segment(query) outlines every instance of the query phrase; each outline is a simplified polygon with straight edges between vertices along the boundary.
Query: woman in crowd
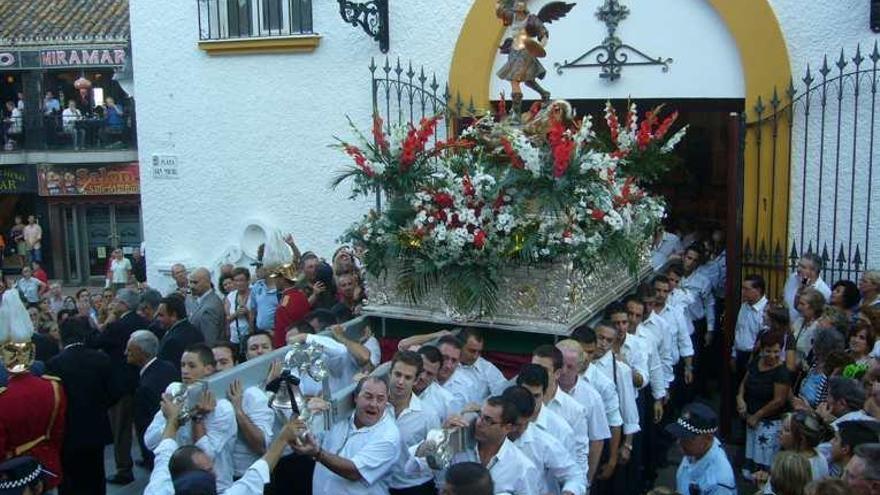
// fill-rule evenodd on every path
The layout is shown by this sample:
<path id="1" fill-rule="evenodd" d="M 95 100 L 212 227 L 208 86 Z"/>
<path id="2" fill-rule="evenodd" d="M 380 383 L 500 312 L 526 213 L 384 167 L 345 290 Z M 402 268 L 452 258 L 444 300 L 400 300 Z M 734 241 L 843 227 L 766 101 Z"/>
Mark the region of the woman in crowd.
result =
<path id="1" fill-rule="evenodd" d="M 859 280 L 858 287 L 862 298 L 860 306 L 880 306 L 880 271 L 866 271 Z"/>
<path id="2" fill-rule="evenodd" d="M 790 373 L 794 373 L 797 369 L 797 355 L 794 343 L 794 336 L 792 332 L 789 312 L 786 306 L 781 304 L 767 304 L 764 315 L 764 322 L 766 329 L 761 333 L 777 333 L 783 336 L 782 347 L 780 356 Z M 754 355 L 760 354 L 760 334 L 755 343 Z"/>
<path id="3" fill-rule="evenodd" d="M 235 284 L 231 274 L 221 274 L 218 281 L 219 291 L 222 296 L 227 297 L 231 292 L 235 290 Z"/>
<path id="4" fill-rule="evenodd" d="M 825 396 L 827 379 L 833 374 L 835 370 L 841 367 L 840 356 L 846 357 L 844 338 L 838 332 L 831 330 L 824 330 L 816 333 L 810 356 L 805 362 L 807 370 L 797 389 L 797 396 L 792 400 L 796 409 L 814 409 L 824 400 Z"/>
<path id="5" fill-rule="evenodd" d="M 336 277 L 345 273 L 359 272 L 355 257 L 348 246 L 342 246 L 337 249 L 332 258 L 333 272 Z"/>
<path id="6" fill-rule="evenodd" d="M 760 338 L 759 344 L 760 352 L 758 359 L 753 359 L 739 388 L 737 399 L 737 409 L 741 417 L 746 420 L 747 428 L 744 477 L 751 478 L 750 473 L 759 470 L 768 470 L 778 450 L 778 439 L 782 416 L 786 409 L 788 396 L 790 392 L 790 376 L 787 368 L 781 358 L 784 334 L 777 332 L 765 332 Z"/>
<path id="7" fill-rule="evenodd" d="M 833 285 L 829 303 L 832 306 L 844 312 L 851 321 L 854 317 L 854 314 L 858 311 L 858 307 L 861 297 L 858 287 L 855 283 L 849 280 L 840 280 Z"/>
<path id="8" fill-rule="evenodd" d="M 251 330 L 251 322 L 252 318 L 249 309 L 251 303 L 250 280 L 250 273 L 246 268 L 238 267 L 233 270 L 231 279 L 234 289 L 225 297 L 224 304 L 226 315 L 226 321 L 229 329 L 230 341 L 236 344 L 242 344 Z"/>
<path id="9" fill-rule="evenodd" d="M 848 351 L 856 364 L 862 365 L 867 367 L 871 363 L 872 359 L 870 355 L 874 347 L 876 338 L 873 327 L 867 317 L 859 315 L 856 320 L 855 325 L 850 334 L 849 341 Z"/>
<path id="10" fill-rule="evenodd" d="M 803 495 L 805 486 L 812 481 L 812 476 L 810 463 L 801 455 L 791 452 L 780 452 L 778 456 L 773 460 L 770 485 L 774 495 Z"/>
<path id="11" fill-rule="evenodd" d="M 851 495 L 852 492 L 844 480 L 837 479 L 828 479 L 809 483 L 805 489 L 805 495 Z"/>
<path id="12" fill-rule="evenodd" d="M 823 313 L 825 305 L 825 300 L 823 295 L 817 290 L 810 288 L 806 288 L 801 292 L 797 304 L 797 308 L 799 315 L 793 323 L 793 329 L 795 337 L 795 346 L 797 353 L 798 362 L 802 365 L 806 362 L 808 356 L 813 347 L 813 342 L 818 326 L 818 319 Z"/>
<path id="13" fill-rule="evenodd" d="M 799 411 L 787 416 L 783 423 L 779 438 L 780 448 L 784 451 L 798 454 L 808 461 L 813 480 L 820 480 L 828 476 L 828 467 L 826 459 L 819 453 L 816 447 L 824 441 L 829 441 L 833 434 L 831 429 L 815 412 Z"/>

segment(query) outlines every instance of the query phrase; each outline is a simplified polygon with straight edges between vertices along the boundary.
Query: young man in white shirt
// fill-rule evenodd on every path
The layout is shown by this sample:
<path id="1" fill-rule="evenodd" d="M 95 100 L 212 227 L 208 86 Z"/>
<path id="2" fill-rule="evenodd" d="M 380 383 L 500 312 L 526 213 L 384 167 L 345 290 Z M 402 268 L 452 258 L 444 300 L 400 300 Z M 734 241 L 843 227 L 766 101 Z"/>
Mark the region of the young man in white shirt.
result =
<path id="1" fill-rule="evenodd" d="M 742 304 L 737 316 L 735 331 L 735 336 L 733 348 L 732 367 L 736 375 L 736 383 L 740 383 L 745 373 L 759 334 L 764 326 L 764 314 L 768 301 L 765 295 L 765 282 L 762 276 L 756 274 L 746 275 L 742 285 Z"/>
<path id="2" fill-rule="evenodd" d="M 232 448 L 237 434 L 237 428 L 233 406 L 225 399 L 216 399 L 211 392 L 206 392 L 202 397 L 190 421 L 190 425 L 184 425 L 175 434 L 176 443 L 183 446 L 194 445 L 202 450 L 206 456 L 213 461 L 217 492 L 222 492 L 232 484 L 233 478 Z M 216 363 L 211 349 L 206 344 L 194 344 L 186 348 L 181 359 L 181 377 L 184 385 L 190 385 L 214 373 L 216 369 Z M 166 418 L 161 410 L 156 415 L 144 434 L 144 444 L 156 454 L 156 466 L 160 463 L 158 448 L 163 439 L 163 433 L 166 427 Z"/>
<path id="3" fill-rule="evenodd" d="M 619 450 L 619 459 L 607 483 L 601 483 L 598 488 L 600 492 L 604 491 L 608 493 L 626 491 L 628 483 L 637 480 L 627 479 L 627 468 L 632 456 L 634 439 L 640 430 L 638 409 L 635 398 L 635 391 L 632 381 L 632 369 L 614 355 L 613 348 L 617 340 L 617 332 L 612 323 L 604 320 L 596 326 L 596 351 L 591 366 L 601 371 L 612 380 L 618 393 L 621 405 L 621 414 L 624 420 L 622 441 Z"/>
<path id="4" fill-rule="evenodd" d="M 436 379 L 443 362 L 443 357 L 439 350 L 434 345 L 423 345 L 417 350 L 423 361 L 423 366 L 418 378 L 413 386 L 413 391 L 426 406 L 437 414 L 442 423 L 449 417 L 460 412 L 461 408 L 453 395 L 438 384 Z"/>
<path id="5" fill-rule="evenodd" d="M 562 352 L 551 344 L 546 344 L 537 347 L 532 354 L 532 363 L 544 367 L 548 374 L 548 386 L 544 396 L 544 405 L 564 418 L 568 423 L 574 434 L 573 440 L 575 449 L 573 453 L 577 464 L 586 475 L 589 469 L 590 440 L 600 434 L 596 431 L 590 432 L 591 425 L 587 421 L 587 410 L 576 400 L 558 387 L 558 380 L 563 366 L 564 358 Z"/>
<path id="6" fill-rule="evenodd" d="M 388 409 L 389 388 L 387 382 L 381 378 L 370 376 L 361 379 L 355 389 L 355 410 L 349 418 L 336 423 L 329 431 L 317 438 L 310 433 L 292 446 L 298 454 L 312 457 L 316 463 L 313 479 L 313 492 L 322 494 L 381 495 L 388 493 L 388 474 L 397 461 L 401 451 L 401 436 L 395 421 L 393 409 Z M 304 430 L 306 426 L 301 420 L 293 420 Z"/>
<path id="7" fill-rule="evenodd" d="M 243 389 L 240 382 L 236 380 L 229 388 L 227 396 L 234 409 L 238 431 L 233 448 L 232 455 L 234 474 L 234 478 L 240 478 L 251 465 L 265 453 L 271 440 L 273 427 L 275 419 L 275 412 L 269 407 L 265 392 L 259 386 L 251 386 Z M 217 364 L 217 372 L 230 369 L 239 364 L 237 357 L 237 346 L 230 342 L 217 342 L 211 347 Z M 255 337 L 256 342 L 261 337 Z M 256 357 L 253 353 L 249 357 Z"/>
<path id="8" fill-rule="evenodd" d="M 577 466 L 571 453 L 567 451 L 561 442 L 533 424 L 537 417 L 536 401 L 529 390 L 521 386 L 509 386 L 501 396 L 511 402 L 518 410 L 519 416 L 508 437 L 535 465 L 543 479 L 542 493 L 558 495 L 584 495 L 586 491 L 586 481 L 583 470 Z"/>
<path id="9" fill-rule="evenodd" d="M 539 495 L 541 477 L 536 467 L 523 452 L 507 439 L 519 415 L 514 405 L 500 396 L 494 396 L 487 399 L 481 407 L 479 414 L 474 425 L 474 435 L 476 445 L 453 456 L 450 465 L 466 462 L 476 462 L 488 469 L 493 481 L 495 493 L 507 493 L 519 495 Z M 425 471 L 428 467 L 425 457 L 433 448 L 431 442 L 424 442 L 415 449 L 412 461 L 407 465 L 407 469 Z M 458 417 L 450 420 L 450 426 L 463 427 L 471 427 L 463 418 Z"/>
<path id="10" fill-rule="evenodd" d="M 411 474 L 406 472 L 405 468 L 410 456 L 409 448 L 420 444 L 426 439 L 428 431 L 440 428 L 440 420 L 435 411 L 431 409 L 413 393 L 413 386 L 421 373 L 423 364 L 421 355 L 412 351 L 399 351 L 392 359 L 390 368 L 389 413 L 393 413 L 401 436 L 401 452 L 397 462 L 390 472 L 388 482 L 390 495 L 436 495 L 436 488 L 432 473 L 421 473 Z"/>
<path id="11" fill-rule="evenodd" d="M 194 492 L 202 491 L 209 494 L 215 487 L 215 466 L 210 456 L 196 446 L 179 446 L 176 440 L 180 426 L 178 420 L 181 408 L 167 396 L 162 399 L 160 414 L 166 419 L 162 435 L 162 439 L 156 449 L 156 464 L 151 474 L 149 483 L 144 490 L 143 495 L 172 495 L 190 490 Z M 296 425 L 288 424 L 279 433 L 268 448 L 263 456 L 248 468 L 240 479 L 233 483 L 223 494 L 228 495 L 250 495 L 263 492 L 265 485 L 270 482 L 270 474 L 280 458 L 284 449 L 297 435 Z"/>
<path id="12" fill-rule="evenodd" d="M 675 382 L 679 393 L 675 394 L 674 400 L 678 402 L 686 401 L 686 392 L 693 381 L 693 359 L 694 351 L 692 342 L 687 330 L 687 325 L 685 317 L 681 309 L 667 304 L 667 298 L 670 292 L 670 286 L 668 278 L 663 275 L 659 275 L 654 278 L 652 283 L 653 291 L 653 300 L 652 311 L 666 323 L 672 342 L 671 348 L 674 373 L 671 383 Z"/>

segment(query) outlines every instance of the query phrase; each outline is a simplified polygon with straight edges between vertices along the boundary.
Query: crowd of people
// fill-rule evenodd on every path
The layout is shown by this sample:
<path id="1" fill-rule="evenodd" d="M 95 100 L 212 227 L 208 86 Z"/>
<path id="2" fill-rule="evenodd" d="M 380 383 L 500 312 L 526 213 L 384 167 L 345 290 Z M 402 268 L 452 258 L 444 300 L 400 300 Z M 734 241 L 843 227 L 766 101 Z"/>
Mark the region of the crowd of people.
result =
<path id="1" fill-rule="evenodd" d="M 60 494 L 105 493 L 104 446 L 113 443 L 116 471 L 105 481 L 124 485 L 134 481 L 132 443 L 136 443 L 150 478 L 144 494 L 254 493 L 377 494 L 641 494 L 646 493 L 735 494 L 738 486 L 776 495 L 880 494 L 880 342 L 874 342 L 880 314 L 880 273 L 866 271 L 856 284 L 842 280 L 829 287 L 822 281 L 820 259 L 804 255 L 778 303 L 770 303 L 761 275 L 745 275 L 731 355 L 723 356 L 720 336 L 725 256 L 721 235 L 687 236 L 660 231 L 654 247 L 655 274 L 635 292 L 607 307 L 598 323 L 576 327 L 568 338 L 535 347 L 523 367 L 504 373 L 483 355 L 488 336 L 475 327 L 454 328 L 383 343 L 368 328 L 353 334 L 342 325 L 359 315 L 367 289 L 356 252 L 342 247 L 327 262 L 309 251 L 288 265 L 245 267 L 222 266 L 214 277 L 207 268 L 170 267 L 174 285 L 164 294 L 133 278 L 123 256 L 115 257 L 125 278 L 108 269 L 108 287 L 98 294 L 82 288 L 73 298 L 62 298 L 60 286 L 22 282 L 36 277 L 29 270 L 4 290 L 0 316 L 21 299 L 34 333 L 24 338 L 0 334 L 6 376 L 0 394 L 0 451 L 8 460 L 0 466 L 0 486 L 18 472 L 35 494 L 58 487 Z M 283 370 L 274 363 L 262 385 L 232 383 L 224 397 L 206 392 L 184 420 L 172 393 L 179 382 L 188 385 L 295 343 L 320 345 L 328 372 L 325 385 L 303 375 L 295 380 L 313 415 L 328 411 L 331 396 L 353 386 L 354 411 L 323 432 L 297 414 L 272 407 L 270 386 Z M 717 436 L 720 421 L 710 393 L 726 358 L 735 372 L 735 404 L 746 434 L 741 460 L 731 456 Z M 671 488 L 657 487 L 658 472 L 676 442 L 684 455 Z M 442 456 L 439 429 L 469 431 L 467 447 Z M 15 343 L 32 342 L 37 361 L 26 367 Z"/>

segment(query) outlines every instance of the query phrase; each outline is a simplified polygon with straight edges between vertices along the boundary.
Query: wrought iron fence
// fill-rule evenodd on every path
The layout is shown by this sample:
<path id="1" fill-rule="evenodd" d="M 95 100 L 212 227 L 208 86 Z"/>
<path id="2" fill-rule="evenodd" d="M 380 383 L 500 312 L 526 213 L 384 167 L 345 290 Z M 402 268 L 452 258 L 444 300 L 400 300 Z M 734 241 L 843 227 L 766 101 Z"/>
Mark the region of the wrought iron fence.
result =
<path id="1" fill-rule="evenodd" d="M 759 191 L 756 205 L 743 205 L 755 230 L 744 233 L 742 257 L 744 271 L 764 273 L 771 281 L 771 293 L 778 294 L 784 281 L 784 273 L 793 269 L 800 255 L 810 252 L 819 255 L 824 261 L 823 278 L 830 283 L 843 279 L 856 280 L 864 270 L 880 268 L 880 250 L 877 241 L 878 227 L 874 218 L 878 193 L 874 192 L 874 163 L 880 160 L 880 151 L 875 145 L 880 51 L 876 42 L 867 57 L 859 46 L 849 55 L 842 51 L 832 63 L 826 56 L 817 72 L 808 66 L 803 76 L 781 91 L 775 89 L 768 100 L 759 99 L 749 114 L 751 122 L 745 125 L 744 137 L 757 147 L 757 169 L 753 178 Z M 774 231 L 774 217 L 779 214 L 776 208 L 787 208 L 790 216 L 783 232 Z"/>
<path id="2" fill-rule="evenodd" d="M 218 40 L 259 37 L 287 36 L 301 34 L 309 34 L 313 32 L 312 13 L 312 0 L 197 0 L 200 40 Z"/>
<path id="3" fill-rule="evenodd" d="M 461 127 L 462 119 L 472 117 L 476 112 L 472 98 L 466 105 L 458 93 L 453 97 L 447 84 L 438 82 L 436 74 L 425 70 L 424 65 L 415 70 L 411 61 L 404 66 L 398 58 L 393 66 L 387 56 L 382 67 L 376 66 L 375 59 L 371 59 L 369 69 L 371 73 L 372 87 L 373 113 L 383 119 L 386 130 L 389 134 L 394 127 L 407 124 L 418 125 L 420 119 L 442 114 L 448 124 L 440 128 L 435 139 L 443 140 L 455 135 Z"/>

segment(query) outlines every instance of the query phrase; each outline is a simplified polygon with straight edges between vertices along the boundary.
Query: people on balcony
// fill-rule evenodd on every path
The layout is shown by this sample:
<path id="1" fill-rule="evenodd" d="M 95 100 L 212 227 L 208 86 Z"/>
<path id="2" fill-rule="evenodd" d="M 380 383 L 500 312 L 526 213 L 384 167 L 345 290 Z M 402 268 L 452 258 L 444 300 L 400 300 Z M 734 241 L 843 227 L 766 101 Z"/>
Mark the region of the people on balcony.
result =
<path id="1" fill-rule="evenodd" d="M 60 102 L 57 98 L 52 91 L 47 91 L 44 98 L 43 103 L 43 113 L 46 115 L 53 115 L 61 112 L 61 106 Z"/>
<path id="2" fill-rule="evenodd" d="M 21 139 L 23 129 L 22 110 L 11 100 L 6 102 L 7 115 L 3 121 L 3 126 L 5 130 L 5 134 L 4 149 L 8 151 L 15 149 L 17 141 Z"/>
<path id="3" fill-rule="evenodd" d="M 81 149 L 84 144 L 85 138 L 85 130 L 81 128 L 76 124 L 83 119 L 82 113 L 78 110 L 76 100 L 71 100 L 68 102 L 68 106 L 62 113 L 62 117 L 63 129 L 65 134 L 71 135 L 73 141 L 74 149 L 78 150 Z"/>

